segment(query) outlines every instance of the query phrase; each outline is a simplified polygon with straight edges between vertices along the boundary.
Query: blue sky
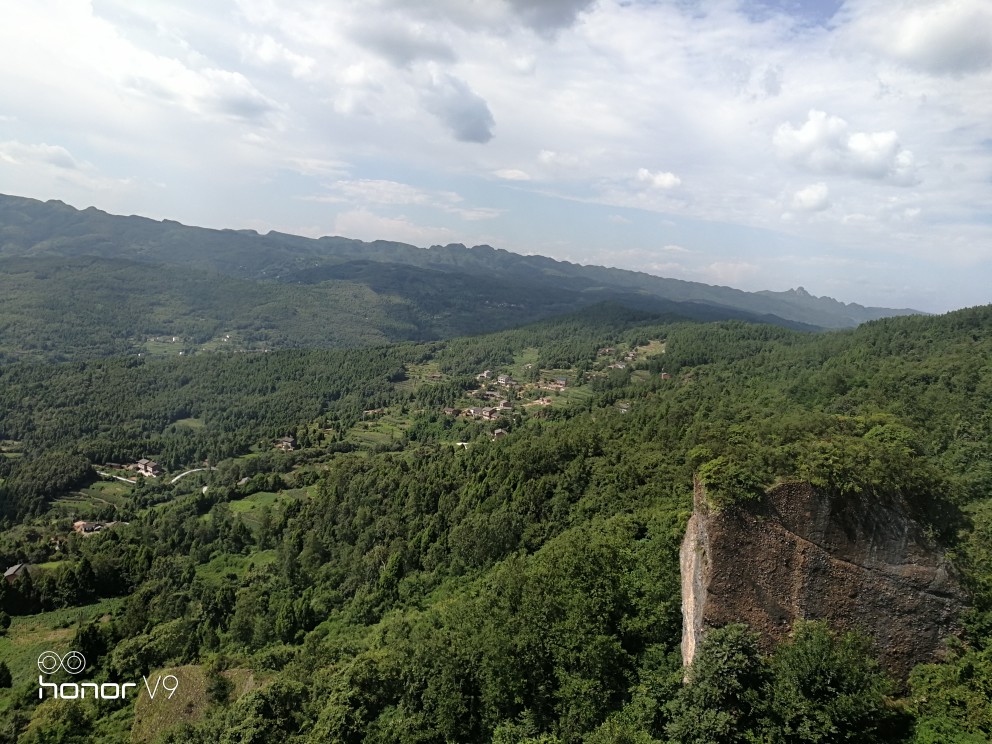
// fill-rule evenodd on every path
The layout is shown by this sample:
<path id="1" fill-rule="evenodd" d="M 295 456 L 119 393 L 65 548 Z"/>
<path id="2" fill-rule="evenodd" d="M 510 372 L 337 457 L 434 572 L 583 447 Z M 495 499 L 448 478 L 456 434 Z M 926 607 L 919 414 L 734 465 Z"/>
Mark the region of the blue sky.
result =
<path id="1" fill-rule="evenodd" d="M 200 225 L 406 241 L 421 246 L 461 242 L 755 290 L 797 287 L 846 301 L 941 311 L 992 300 L 992 0 L 751 0 L 333 0 L 237 0 L 207 3 L 178 0 L 0 0 L 0 191 Z"/>

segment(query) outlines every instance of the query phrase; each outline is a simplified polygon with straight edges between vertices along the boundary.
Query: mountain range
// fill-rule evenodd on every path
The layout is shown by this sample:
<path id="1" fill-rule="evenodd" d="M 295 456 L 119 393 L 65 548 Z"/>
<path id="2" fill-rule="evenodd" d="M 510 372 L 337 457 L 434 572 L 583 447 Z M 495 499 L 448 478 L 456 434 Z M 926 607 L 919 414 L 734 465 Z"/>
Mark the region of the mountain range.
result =
<path id="1" fill-rule="evenodd" d="M 608 301 L 667 317 L 698 320 L 739 319 L 811 330 L 853 327 L 865 321 L 917 311 L 870 307 L 812 296 L 801 287 L 784 292 L 751 292 L 612 268 L 578 265 L 541 256 L 525 256 L 484 245 L 469 248 L 460 244 L 423 248 L 391 241 L 366 242 L 342 237 L 309 238 L 272 231 L 263 235 L 251 230 L 216 230 L 134 216 L 116 216 L 91 207 L 80 210 L 64 203 L 0 195 L 0 353 L 8 357 L 73 358 L 150 350 L 148 339 L 165 336 L 190 349 L 227 342 L 241 349 L 305 346 L 356 346 L 407 340 L 426 340 L 499 330 Z"/>

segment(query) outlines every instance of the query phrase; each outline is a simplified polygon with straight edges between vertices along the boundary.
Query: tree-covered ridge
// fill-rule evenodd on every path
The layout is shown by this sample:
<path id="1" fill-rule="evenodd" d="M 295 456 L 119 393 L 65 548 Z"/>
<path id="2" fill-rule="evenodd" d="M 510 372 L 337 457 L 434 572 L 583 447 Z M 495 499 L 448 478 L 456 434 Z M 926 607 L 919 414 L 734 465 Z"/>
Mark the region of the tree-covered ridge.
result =
<path id="1" fill-rule="evenodd" d="M 37 610 L 83 605 L 101 597 L 125 597 L 109 621 L 80 624 L 64 647 L 86 647 L 95 679 L 128 679 L 147 671 L 193 664 L 212 693 L 188 715 L 172 715 L 166 741 L 580 742 L 653 741 L 981 741 L 992 735 L 988 650 L 992 634 L 992 523 L 986 503 L 992 495 L 992 307 L 942 316 L 878 321 L 844 333 L 813 335 L 742 323 L 674 324 L 618 312 L 438 344 L 383 348 L 362 378 L 362 352 L 307 352 L 130 364 L 117 362 L 6 368 L 1 380 L 17 387 L 3 407 L 25 400 L 15 435 L 78 456 L 73 441 L 84 406 L 58 415 L 51 407 L 102 385 L 94 370 L 123 366 L 105 390 L 120 390 L 129 373 L 160 394 L 165 417 L 144 425 L 137 406 L 115 421 L 137 442 L 176 423 L 168 416 L 196 413 L 207 432 L 256 431 L 245 443 L 283 434 L 282 421 L 293 417 L 299 451 L 224 460 L 201 480 L 139 485 L 131 496 L 129 524 L 97 536 L 69 538 L 58 563 L 0 591 L 16 634 Z M 885 680 L 860 639 L 836 636 L 820 626 L 798 627 L 793 641 L 764 659 L 743 630 L 715 636 L 685 688 L 681 683 L 678 548 L 689 512 L 694 472 L 725 486 L 728 502 L 785 478 L 806 477 L 824 488 L 880 495 L 897 489 L 949 543 L 974 600 L 965 635 L 946 664 L 918 668 L 903 692 Z M 442 412 L 482 384 L 475 376 L 485 368 L 522 375 L 529 363 L 539 378 L 568 376 L 570 385 L 549 407 L 529 407 L 488 425 Z M 127 736 L 133 713 L 127 705 L 114 712 L 84 702 L 12 707 L 8 735 L 35 742 L 41 725 L 73 742 Z M 337 428 L 348 412 L 383 408 L 405 415 L 408 425 L 388 446 L 347 451 L 348 435 Z M 9 559 L 38 561 L 50 528 L 40 519 L 1 546 Z M 309 376 L 316 390 L 340 386 L 342 397 L 307 408 Z M 244 418 L 223 416 L 227 394 L 249 396 Z M 198 411 L 167 407 L 172 396 L 188 394 Z M 14 665 L 14 685 L 29 699 L 24 671 Z M 233 692 L 233 683 L 249 674 L 258 686 Z M 198 396 L 221 394 L 215 410 Z M 510 434 L 493 440 L 497 424 Z"/>
<path id="2" fill-rule="evenodd" d="M 0 257 L 65 258 L 95 257 L 106 260 L 181 267 L 186 272 L 220 274 L 243 280 L 312 285 L 329 281 L 359 283 L 373 295 L 402 300 L 411 314 L 399 318 L 446 336 L 489 331 L 609 300 L 698 320 L 737 318 L 812 327 L 847 328 L 870 319 L 913 312 L 840 303 L 830 298 L 815 298 L 802 291 L 753 293 L 617 269 L 572 264 L 540 256 L 523 256 L 485 246 L 470 248 L 457 244 L 426 249 L 388 241 L 364 242 L 340 237 L 306 238 L 274 232 L 262 235 L 250 230 L 212 230 L 184 226 L 172 221 L 110 215 L 94 208 L 78 210 L 57 201 L 44 202 L 0 194 Z"/>

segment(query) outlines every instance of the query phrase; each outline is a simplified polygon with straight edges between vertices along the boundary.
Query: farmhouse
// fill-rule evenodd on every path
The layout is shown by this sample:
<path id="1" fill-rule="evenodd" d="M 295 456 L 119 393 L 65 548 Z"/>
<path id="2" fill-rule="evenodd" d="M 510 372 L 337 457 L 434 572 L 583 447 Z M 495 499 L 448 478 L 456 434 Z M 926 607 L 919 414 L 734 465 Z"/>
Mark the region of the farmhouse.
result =
<path id="1" fill-rule="evenodd" d="M 142 458 L 132 465 L 128 466 L 128 469 L 136 472 L 141 476 L 154 478 L 161 474 L 162 470 L 157 463 L 146 458 Z"/>
<path id="2" fill-rule="evenodd" d="M 286 452 L 295 450 L 296 441 L 294 437 L 286 436 L 276 441 L 275 448 Z"/>
<path id="3" fill-rule="evenodd" d="M 19 563 L 7 569 L 4 573 L 4 579 L 9 583 L 13 583 L 18 577 L 29 573 L 29 564 Z"/>

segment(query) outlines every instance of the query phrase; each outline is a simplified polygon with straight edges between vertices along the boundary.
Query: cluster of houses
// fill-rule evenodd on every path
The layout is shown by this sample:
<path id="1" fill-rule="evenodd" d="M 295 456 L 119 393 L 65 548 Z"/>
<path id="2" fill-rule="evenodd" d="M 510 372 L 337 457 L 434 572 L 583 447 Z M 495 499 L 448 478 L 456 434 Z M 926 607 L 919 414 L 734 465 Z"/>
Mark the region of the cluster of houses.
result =
<path id="1" fill-rule="evenodd" d="M 121 524 L 129 524 L 126 522 L 115 521 L 105 522 L 93 522 L 82 520 L 78 520 L 73 523 L 73 531 L 84 536 L 92 535 Z"/>
<path id="2" fill-rule="evenodd" d="M 552 391 L 563 391 L 567 386 L 567 378 L 562 377 L 558 377 L 553 380 L 541 383 L 538 387 L 541 389 Z"/>
<path id="3" fill-rule="evenodd" d="M 107 462 L 106 467 L 111 468 L 122 469 L 134 472 L 147 478 L 152 478 L 160 476 L 163 471 L 157 462 L 145 458 L 143 458 L 129 465 L 125 465 L 113 462 Z"/>
<path id="4" fill-rule="evenodd" d="M 499 374 L 494 376 L 493 370 L 485 370 L 476 376 L 477 381 L 496 379 L 497 384 L 509 387 L 515 386 L 518 384 L 509 374 Z"/>
<path id="5" fill-rule="evenodd" d="M 463 416 L 471 418 L 487 420 L 496 420 L 508 411 L 512 409 L 512 404 L 505 400 L 500 402 L 497 407 L 471 407 L 460 412 Z M 458 409 L 445 409 L 445 412 L 451 411 L 451 415 L 459 415 Z"/>

